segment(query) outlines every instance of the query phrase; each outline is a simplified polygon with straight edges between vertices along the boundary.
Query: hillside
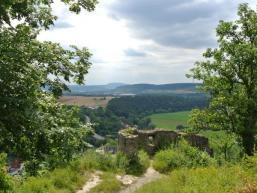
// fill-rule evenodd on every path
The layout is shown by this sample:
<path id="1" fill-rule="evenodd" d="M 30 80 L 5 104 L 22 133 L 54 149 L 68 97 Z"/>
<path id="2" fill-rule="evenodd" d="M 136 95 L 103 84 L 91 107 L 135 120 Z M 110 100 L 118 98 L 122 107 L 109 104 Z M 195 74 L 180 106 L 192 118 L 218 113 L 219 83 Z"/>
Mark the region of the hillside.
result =
<path id="1" fill-rule="evenodd" d="M 186 83 L 164 84 L 132 84 L 128 85 L 120 83 L 110 83 L 112 84 L 102 85 L 84 85 L 80 86 L 76 85 L 70 85 L 69 87 L 71 91 L 72 92 L 66 92 L 65 95 L 126 95 L 147 94 L 186 94 L 197 93 L 197 91 L 196 87 L 200 85 L 199 83 Z"/>
<path id="2" fill-rule="evenodd" d="M 69 88 L 71 92 L 66 92 L 63 94 L 68 95 L 107 95 L 111 93 L 117 88 L 121 86 L 122 86 L 126 85 L 122 83 L 109 83 L 111 84 L 99 85 L 69 85 Z"/>
<path id="3" fill-rule="evenodd" d="M 174 84 L 163 84 L 159 85 L 153 84 L 140 84 L 126 85 L 118 87 L 113 91 L 118 94 L 124 93 L 139 94 L 145 94 L 164 93 L 172 93 L 179 94 L 192 93 L 196 93 L 196 87 L 200 85 L 201 84 L 189 83 L 178 83 Z"/>

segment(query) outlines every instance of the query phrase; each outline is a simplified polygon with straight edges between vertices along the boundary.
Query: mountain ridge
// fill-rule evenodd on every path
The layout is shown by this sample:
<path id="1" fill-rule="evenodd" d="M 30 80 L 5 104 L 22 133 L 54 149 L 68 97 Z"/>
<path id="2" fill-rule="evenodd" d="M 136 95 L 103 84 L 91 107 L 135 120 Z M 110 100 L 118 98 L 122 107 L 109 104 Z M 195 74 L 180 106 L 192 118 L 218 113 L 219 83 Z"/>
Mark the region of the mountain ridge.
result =
<path id="1" fill-rule="evenodd" d="M 70 85 L 69 88 L 71 92 L 69 93 L 67 92 L 63 94 L 68 95 L 77 95 L 75 94 L 82 95 L 119 95 L 134 94 L 132 95 L 141 94 L 157 94 L 168 93 L 172 94 L 172 93 L 176 94 L 197 93 L 197 86 L 201 86 L 201 83 L 181 83 L 159 84 L 154 84 L 142 83 L 136 84 L 114 83 L 109 83 L 111 84 L 99 85 Z"/>

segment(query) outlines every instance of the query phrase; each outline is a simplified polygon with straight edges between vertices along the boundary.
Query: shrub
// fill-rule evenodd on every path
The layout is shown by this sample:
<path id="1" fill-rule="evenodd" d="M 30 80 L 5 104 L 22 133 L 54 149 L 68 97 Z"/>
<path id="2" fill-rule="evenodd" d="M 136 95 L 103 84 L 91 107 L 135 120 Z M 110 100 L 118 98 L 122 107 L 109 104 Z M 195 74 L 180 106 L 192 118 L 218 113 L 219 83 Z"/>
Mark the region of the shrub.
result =
<path id="1" fill-rule="evenodd" d="M 201 166 L 203 167 L 215 164 L 215 160 L 209 156 L 206 152 L 201 151 L 198 149 L 189 145 L 184 141 L 181 141 L 177 147 L 171 147 L 165 150 L 162 150 L 157 153 L 154 158 L 154 163 L 153 165 L 155 169 L 163 173 L 165 173 L 175 169 L 180 168 L 186 167 L 189 168 Z"/>
<path id="2" fill-rule="evenodd" d="M 116 166 L 118 171 L 121 172 L 125 172 L 125 171 L 129 164 L 129 160 L 128 160 L 127 156 L 120 152 L 118 152 L 115 157 L 114 161 L 114 165 Z"/>
<path id="3" fill-rule="evenodd" d="M 164 173 L 167 172 L 176 168 L 185 166 L 186 159 L 185 158 L 183 154 L 180 154 L 172 149 L 168 149 L 166 150 L 162 150 L 155 155 L 154 160 L 154 165 L 153 163 L 154 168 L 160 172 Z"/>
<path id="4" fill-rule="evenodd" d="M 257 153 L 255 153 L 254 156 L 247 156 L 243 159 L 241 164 L 245 170 L 246 170 L 250 173 L 254 175 L 256 178 L 257 180 Z"/>
<path id="5" fill-rule="evenodd" d="M 237 163 L 238 162 L 242 159 L 243 153 L 243 149 L 238 142 L 238 136 L 232 133 L 229 133 L 225 131 L 213 131 L 209 130 L 207 131 L 201 131 L 200 133 L 209 139 L 209 142 L 210 146 L 213 150 L 215 159 L 216 159 L 219 165 L 223 165 L 228 163 L 227 162 L 233 163 Z"/>
<path id="6" fill-rule="evenodd" d="M 149 166 L 150 164 L 149 157 L 146 152 L 145 152 L 142 150 L 141 149 L 138 153 L 128 158 L 129 160 L 128 165 L 126 169 L 126 173 L 134 175 L 140 175 L 144 173 Z"/>
<path id="7" fill-rule="evenodd" d="M 81 161 L 83 169 L 88 170 L 93 169 L 97 169 L 105 171 L 114 169 L 113 168 L 113 161 L 111 155 L 107 154 L 102 154 L 98 153 L 93 150 L 90 150 L 86 152 L 82 158 Z"/>
<path id="8" fill-rule="evenodd" d="M 10 176 L 7 174 L 6 167 L 6 154 L 0 154 L 0 192 L 3 193 L 7 193 L 11 191 L 12 189 L 13 184 L 11 183 L 13 183 Z"/>

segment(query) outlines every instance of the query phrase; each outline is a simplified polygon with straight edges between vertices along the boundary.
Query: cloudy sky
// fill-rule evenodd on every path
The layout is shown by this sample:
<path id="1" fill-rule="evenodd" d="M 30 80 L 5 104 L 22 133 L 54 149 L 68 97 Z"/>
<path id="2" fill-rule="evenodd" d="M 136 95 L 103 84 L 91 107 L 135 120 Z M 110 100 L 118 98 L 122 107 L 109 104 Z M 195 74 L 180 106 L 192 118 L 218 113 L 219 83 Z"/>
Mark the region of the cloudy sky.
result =
<path id="1" fill-rule="evenodd" d="M 215 28 L 220 20 L 232 20 L 236 18 L 237 7 L 239 3 L 246 2 L 255 8 L 254 0 L 144 0 L 99 0 L 96 10 L 92 13 L 84 12 L 78 15 L 70 13 L 62 3 L 56 1 L 53 7 L 54 12 L 59 18 L 54 27 L 49 31 L 41 33 L 39 40 L 49 40 L 60 43 L 66 47 L 69 45 L 76 45 L 80 47 L 87 47 L 93 53 L 92 62 L 93 64 L 86 78 L 86 84 L 104 84 L 113 82 L 134 83 L 160 83 L 193 82 L 184 76 L 193 66 L 195 61 L 200 60 L 204 50 L 209 47 L 215 47 L 216 43 L 215 32 Z"/>

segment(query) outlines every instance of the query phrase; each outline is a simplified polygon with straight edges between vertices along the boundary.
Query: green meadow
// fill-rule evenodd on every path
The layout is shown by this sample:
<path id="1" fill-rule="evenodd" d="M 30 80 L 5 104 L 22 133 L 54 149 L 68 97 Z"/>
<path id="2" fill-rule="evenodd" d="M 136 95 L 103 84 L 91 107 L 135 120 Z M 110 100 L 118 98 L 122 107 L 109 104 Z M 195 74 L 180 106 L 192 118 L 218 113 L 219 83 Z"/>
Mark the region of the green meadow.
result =
<path id="1" fill-rule="evenodd" d="M 150 117 L 152 121 L 156 126 L 158 128 L 163 128 L 168 129 L 175 130 L 177 125 L 181 125 L 186 126 L 188 125 L 187 121 L 188 121 L 190 113 L 190 111 L 181 111 L 183 112 L 168 113 L 164 113 L 154 114 L 150 116 Z"/>

